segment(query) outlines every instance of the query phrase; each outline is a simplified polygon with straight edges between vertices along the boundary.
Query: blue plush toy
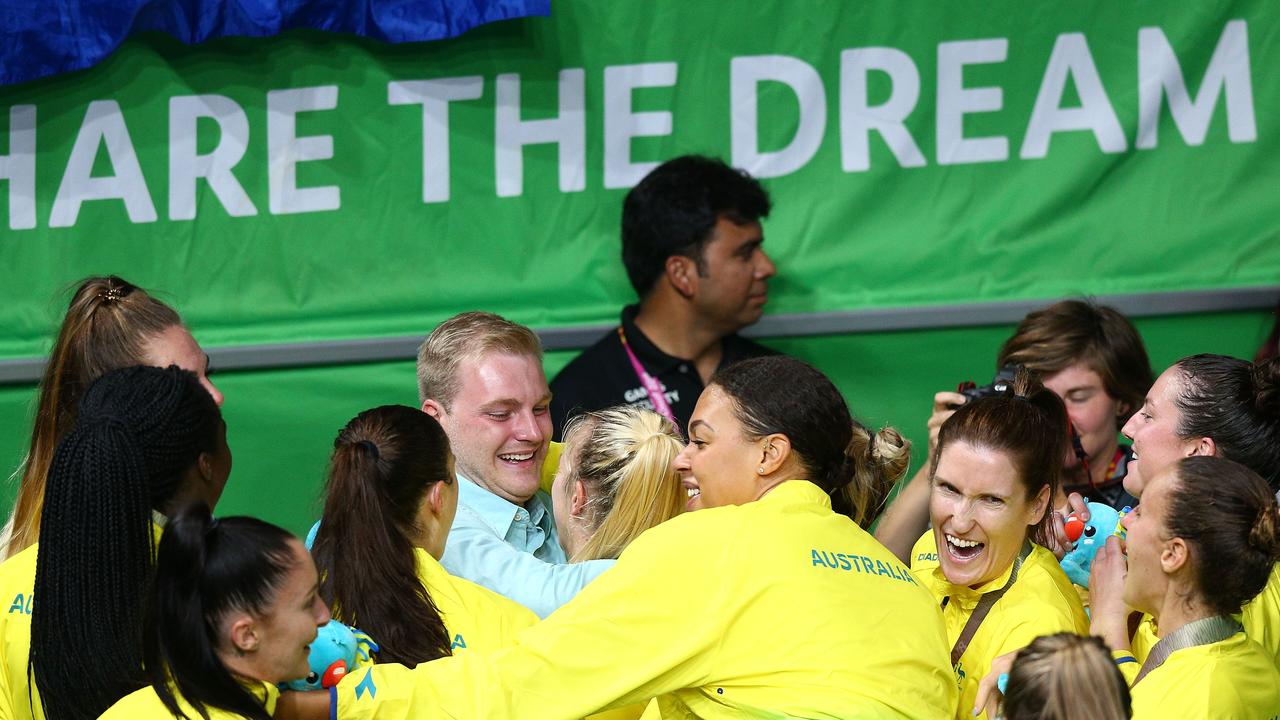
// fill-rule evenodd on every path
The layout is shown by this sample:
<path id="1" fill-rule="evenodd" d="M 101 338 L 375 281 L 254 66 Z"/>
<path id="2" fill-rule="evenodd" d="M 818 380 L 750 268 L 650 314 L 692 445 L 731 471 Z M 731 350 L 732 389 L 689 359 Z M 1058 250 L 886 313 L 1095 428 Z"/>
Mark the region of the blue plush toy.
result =
<path id="1" fill-rule="evenodd" d="M 1131 510 L 1128 506 L 1119 512 L 1110 506 L 1090 501 L 1087 505 L 1090 515 L 1089 522 L 1084 522 L 1074 514 L 1066 518 L 1065 527 L 1068 538 L 1075 544 L 1074 549 L 1062 558 L 1061 565 L 1069 578 L 1075 584 L 1087 588 L 1089 580 L 1091 565 L 1099 549 L 1103 547 L 1107 539 L 1112 536 L 1125 538 L 1125 530 L 1119 521 Z"/>
<path id="2" fill-rule="evenodd" d="M 334 620 L 319 628 L 316 639 L 310 644 L 309 663 L 311 671 L 307 677 L 282 684 L 282 689 L 301 691 L 322 690 L 335 686 L 349 671 L 372 664 L 371 653 L 378 651 L 378 646 L 367 634 Z"/>

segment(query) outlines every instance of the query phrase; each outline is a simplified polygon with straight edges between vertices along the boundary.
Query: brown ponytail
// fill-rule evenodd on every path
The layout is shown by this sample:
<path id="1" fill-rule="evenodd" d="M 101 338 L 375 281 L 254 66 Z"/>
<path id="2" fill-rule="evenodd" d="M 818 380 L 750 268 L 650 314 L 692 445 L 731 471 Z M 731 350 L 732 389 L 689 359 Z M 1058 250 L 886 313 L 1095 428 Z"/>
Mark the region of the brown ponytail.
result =
<path id="1" fill-rule="evenodd" d="M 414 541 L 418 530 L 416 517 L 427 492 L 435 482 L 457 482 L 449 471 L 450 450 L 447 437 L 436 419 L 414 408 L 394 405 L 367 410 L 348 423 L 336 438 L 328 475 L 324 510 L 312 551 L 321 578 L 320 593 L 338 620 L 361 629 L 379 642 L 378 660 L 411 666 L 451 654 L 451 641 L 439 612 L 418 575 Z"/>
<path id="2" fill-rule="evenodd" d="M 86 278 L 77 288 L 69 304 L 42 375 L 31 439 L 26 457 L 19 469 L 21 476 L 11 520 L 12 529 L 4 557 L 10 557 L 33 544 L 38 538 L 47 475 L 56 445 L 74 424 L 79 403 L 89 385 L 108 371 L 142 364 L 146 354 L 146 342 L 182 322 L 175 311 L 143 290 L 116 276 Z"/>

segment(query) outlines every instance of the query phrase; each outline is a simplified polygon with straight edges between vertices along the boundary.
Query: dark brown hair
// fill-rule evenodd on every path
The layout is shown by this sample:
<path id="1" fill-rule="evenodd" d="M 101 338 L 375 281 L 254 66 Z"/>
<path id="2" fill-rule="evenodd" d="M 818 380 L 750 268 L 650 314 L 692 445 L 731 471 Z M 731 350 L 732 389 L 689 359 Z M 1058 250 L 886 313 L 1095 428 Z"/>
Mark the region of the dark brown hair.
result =
<path id="1" fill-rule="evenodd" d="M 1180 460 L 1176 466 L 1176 482 L 1171 490 L 1163 524 L 1172 537 L 1180 537 L 1190 545 L 1193 567 L 1199 592 L 1208 606 L 1222 614 L 1235 613 L 1263 590 L 1274 564 L 1280 557 L 1280 518 L 1276 498 L 1259 475 L 1245 466 L 1225 458 L 1213 456 L 1194 456 Z"/>
<path id="2" fill-rule="evenodd" d="M 409 666 L 450 655 L 450 639 L 441 616 L 418 574 L 414 538 L 418 534 L 417 515 L 426 493 L 435 482 L 456 482 L 449 471 L 450 450 L 447 435 L 435 419 L 417 409 L 390 404 L 362 412 L 342 429 L 335 440 L 326 486 L 326 502 L 312 550 L 321 578 L 320 593 L 336 619 L 365 631 L 379 642 L 378 662 L 396 662 Z"/>
<path id="3" fill-rule="evenodd" d="M 748 437 L 761 438 L 774 433 L 786 435 L 811 481 L 832 495 L 833 510 L 846 515 L 865 528 L 874 520 L 893 485 L 907 470 L 910 460 L 909 443 L 895 430 L 887 427 L 874 434 L 851 416 L 843 397 L 827 377 L 804 362 L 783 356 L 770 356 L 740 361 L 716 373 L 710 383 L 724 391 Z"/>
<path id="4" fill-rule="evenodd" d="M 1256 364 L 1223 355 L 1202 354 L 1185 358 L 1174 365 L 1180 371 L 1181 389 L 1174 401 L 1181 414 L 1177 431 L 1182 438 L 1207 437 L 1212 439 L 1220 455 L 1241 463 L 1259 473 L 1273 490 L 1280 488 L 1280 357 Z"/>
<path id="5" fill-rule="evenodd" d="M 1061 485 L 1062 466 L 1068 442 L 1068 419 L 1063 401 L 1054 393 L 1041 386 L 1028 369 L 1022 367 L 1004 394 L 968 401 L 941 425 L 932 465 L 935 474 L 943 449 L 949 445 L 962 442 L 972 446 L 997 451 L 1009 457 L 1028 498 L 1033 498 L 1046 485 L 1052 499 Z M 1042 545 L 1048 542 L 1049 515 L 1046 511 L 1034 527 L 1031 538 Z"/>
<path id="6" fill-rule="evenodd" d="M 1117 310 L 1082 300 L 1065 300 L 1028 314 L 1019 324 L 1014 334 L 1002 345 L 996 366 L 1021 365 L 1043 377 L 1059 372 L 1076 363 L 1082 363 L 1098 374 L 1108 395 L 1122 403 L 1122 408 L 1116 419 L 1116 430 L 1120 429 L 1131 414 L 1141 407 L 1153 381 L 1152 367 L 1140 335 L 1130 321 Z"/>
<path id="7" fill-rule="evenodd" d="M 7 558 L 33 544 L 38 538 L 47 475 L 56 444 L 74 425 L 80 400 L 89 385 L 108 371 L 140 364 L 144 361 L 147 342 L 182 321 L 175 311 L 143 290 L 116 276 L 88 278 L 81 282 L 72 297 L 42 375 L 33 429 L 13 510 L 12 531 L 6 553 Z"/>

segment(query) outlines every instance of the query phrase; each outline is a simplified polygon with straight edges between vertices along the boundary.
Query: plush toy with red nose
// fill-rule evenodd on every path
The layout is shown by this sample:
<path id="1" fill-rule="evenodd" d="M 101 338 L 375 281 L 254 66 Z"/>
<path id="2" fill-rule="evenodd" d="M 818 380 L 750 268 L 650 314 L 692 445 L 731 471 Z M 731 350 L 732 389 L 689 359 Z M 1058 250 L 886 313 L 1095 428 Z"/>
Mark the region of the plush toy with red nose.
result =
<path id="1" fill-rule="evenodd" d="M 1092 562 L 1097 553 L 1103 546 L 1107 538 L 1113 536 L 1125 538 L 1125 530 L 1120 521 L 1131 509 L 1127 507 L 1120 511 L 1104 504 L 1089 502 L 1087 505 L 1090 516 L 1087 522 L 1073 513 L 1066 518 L 1065 523 L 1066 534 L 1075 547 L 1062 558 L 1061 565 L 1070 580 L 1075 584 L 1087 588 Z"/>
<path id="2" fill-rule="evenodd" d="M 331 619 L 327 624 L 319 628 L 316 639 L 310 645 L 309 659 L 310 671 L 307 677 L 282 684 L 282 689 L 301 691 L 324 690 L 337 685 L 348 672 L 373 663 L 371 655 L 379 650 L 378 646 L 367 634 Z"/>

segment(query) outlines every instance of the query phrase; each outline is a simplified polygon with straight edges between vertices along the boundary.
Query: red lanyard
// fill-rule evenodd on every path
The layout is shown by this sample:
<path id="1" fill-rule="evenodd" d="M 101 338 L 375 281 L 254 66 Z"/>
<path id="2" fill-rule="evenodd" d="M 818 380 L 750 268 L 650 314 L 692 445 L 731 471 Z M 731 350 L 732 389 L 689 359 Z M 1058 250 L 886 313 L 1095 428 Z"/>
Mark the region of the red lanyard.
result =
<path id="1" fill-rule="evenodd" d="M 629 345 L 623 327 L 619 325 L 618 332 L 622 346 L 628 357 L 635 373 L 645 389 L 655 411 L 664 416 L 679 428 L 679 424 L 665 396 L 663 388 L 659 382 L 646 371 Z"/>

